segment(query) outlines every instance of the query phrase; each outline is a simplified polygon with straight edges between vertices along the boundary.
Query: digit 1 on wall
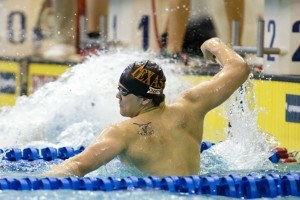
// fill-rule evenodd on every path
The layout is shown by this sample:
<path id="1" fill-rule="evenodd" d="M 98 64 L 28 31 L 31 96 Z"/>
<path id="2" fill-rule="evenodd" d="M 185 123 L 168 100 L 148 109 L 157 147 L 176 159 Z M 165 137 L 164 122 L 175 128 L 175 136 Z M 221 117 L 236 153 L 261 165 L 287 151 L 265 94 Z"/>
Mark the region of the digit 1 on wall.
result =
<path id="1" fill-rule="evenodd" d="M 117 39 L 117 15 L 114 15 L 113 18 L 113 39 L 116 43 Z"/>
<path id="2" fill-rule="evenodd" d="M 147 15 L 143 15 L 140 23 L 138 28 L 141 29 L 142 29 L 143 33 L 142 43 L 143 45 L 143 50 L 146 51 L 149 47 L 149 16 Z"/>

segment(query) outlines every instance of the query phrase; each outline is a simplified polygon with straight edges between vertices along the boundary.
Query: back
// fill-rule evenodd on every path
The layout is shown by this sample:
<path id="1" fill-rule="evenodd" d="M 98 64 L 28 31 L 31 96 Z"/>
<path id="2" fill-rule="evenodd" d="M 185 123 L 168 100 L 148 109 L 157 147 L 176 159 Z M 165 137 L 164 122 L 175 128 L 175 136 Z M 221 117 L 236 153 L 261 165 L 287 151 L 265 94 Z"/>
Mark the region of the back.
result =
<path id="1" fill-rule="evenodd" d="M 151 174 L 162 175 L 168 175 L 172 174 L 177 175 L 182 175 L 197 174 L 199 169 L 200 159 L 199 145 L 203 136 L 201 132 L 203 125 L 202 120 L 196 120 L 193 116 L 192 112 L 189 112 L 187 108 L 183 109 L 182 104 L 174 104 L 169 106 L 163 106 L 149 112 L 137 116 L 122 123 L 122 126 L 126 127 L 127 134 L 130 138 L 130 142 L 127 147 L 127 148 L 120 156 L 121 160 L 126 163 L 132 164 L 141 170 Z"/>

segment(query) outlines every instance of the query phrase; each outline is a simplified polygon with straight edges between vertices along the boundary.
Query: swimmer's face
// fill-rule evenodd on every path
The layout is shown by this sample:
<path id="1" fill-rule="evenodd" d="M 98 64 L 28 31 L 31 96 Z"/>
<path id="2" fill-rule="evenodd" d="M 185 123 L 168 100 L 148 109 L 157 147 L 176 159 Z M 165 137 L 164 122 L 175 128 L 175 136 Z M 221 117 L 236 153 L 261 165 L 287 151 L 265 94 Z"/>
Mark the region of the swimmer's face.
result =
<path id="1" fill-rule="evenodd" d="M 138 115 L 141 110 L 143 106 L 142 107 L 143 98 L 138 97 L 133 94 L 128 90 L 121 84 L 119 84 L 118 89 L 116 96 L 119 100 L 120 113 L 122 116 L 129 117 L 134 117 Z"/>

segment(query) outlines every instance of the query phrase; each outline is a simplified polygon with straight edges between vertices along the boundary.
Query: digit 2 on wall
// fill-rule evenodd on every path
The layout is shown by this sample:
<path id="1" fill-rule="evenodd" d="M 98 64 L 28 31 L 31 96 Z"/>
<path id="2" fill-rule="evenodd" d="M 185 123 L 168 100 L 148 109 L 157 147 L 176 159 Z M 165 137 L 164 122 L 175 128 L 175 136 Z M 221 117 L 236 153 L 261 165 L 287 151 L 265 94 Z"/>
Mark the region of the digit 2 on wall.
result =
<path id="1" fill-rule="evenodd" d="M 300 43 L 297 49 L 293 55 L 292 57 L 292 61 L 295 62 L 299 62 L 300 60 Z M 292 30 L 293 33 L 300 33 L 300 21 L 296 21 L 293 25 Z"/>

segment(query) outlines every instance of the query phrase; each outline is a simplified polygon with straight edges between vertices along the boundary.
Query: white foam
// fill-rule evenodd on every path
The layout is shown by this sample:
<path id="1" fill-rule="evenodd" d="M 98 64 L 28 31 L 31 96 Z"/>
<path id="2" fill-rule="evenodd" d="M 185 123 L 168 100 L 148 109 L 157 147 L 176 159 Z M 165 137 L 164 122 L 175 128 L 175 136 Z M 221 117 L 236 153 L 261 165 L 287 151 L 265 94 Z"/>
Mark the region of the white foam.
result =
<path id="1" fill-rule="evenodd" d="M 227 120 L 230 124 L 226 131 L 228 134 L 226 140 L 215 145 L 213 147 L 202 153 L 202 161 L 205 168 L 204 171 L 216 172 L 217 173 L 221 171 L 246 170 L 258 170 L 273 169 L 274 165 L 268 159 L 272 154 L 272 149 L 276 147 L 278 143 L 272 135 L 261 131 L 257 123 L 257 108 L 255 104 L 256 99 L 253 90 L 253 83 L 249 80 L 241 87 L 226 101 L 225 105 L 227 116 Z"/>
<path id="2" fill-rule="evenodd" d="M 84 62 L 71 68 L 56 81 L 45 85 L 29 97 L 23 96 L 18 99 L 14 107 L 3 107 L 0 112 L 0 131 L 1 139 L 0 144 L 1 148 L 6 147 L 18 147 L 32 145 L 44 146 L 47 145 L 55 146 L 80 145 L 85 145 L 89 144 L 94 136 L 105 127 L 109 124 L 122 119 L 119 113 L 118 99 L 116 98 L 117 86 L 120 74 L 127 65 L 137 60 L 150 59 L 160 64 L 163 68 L 167 77 L 166 95 L 168 102 L 183 89 L 187 87 L 182 81 L 178 81 L 180 75 L 170 72 L 175 70 L 175 66 L 163 60 L 160 60 L 150 53 L 141 53 L 128 50 L 125 52 L 120 52 L 102 53 L 98 56 L 91 57 Z"/>

